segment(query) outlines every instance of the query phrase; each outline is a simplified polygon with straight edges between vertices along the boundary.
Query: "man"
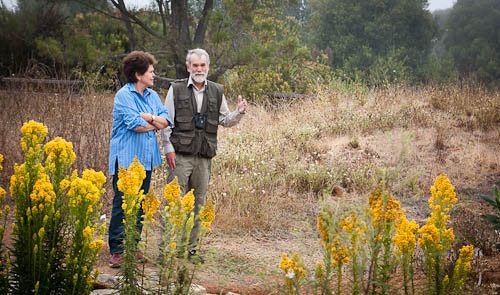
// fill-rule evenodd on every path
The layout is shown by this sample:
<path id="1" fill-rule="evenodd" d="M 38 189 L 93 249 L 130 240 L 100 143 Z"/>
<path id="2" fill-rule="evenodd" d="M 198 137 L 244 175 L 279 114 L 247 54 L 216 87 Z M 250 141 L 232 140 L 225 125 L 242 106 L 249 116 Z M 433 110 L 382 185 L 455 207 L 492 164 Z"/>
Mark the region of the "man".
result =
<path id="1" fill-rule="evenodd" d="M 174 124 L 173 129 L 167 128 L 162 130 L 162 140 L 169 168 L 167 182 L 171 182 L 177 176 L 182 196 L 194 188 L 195 204 L 194 212 L 196 217 L 189 241 L 189 257 L 196 255 L 196 246 L 199 238 L 200 228 L 199 209 L 205 204 L 211 169 L 211 159 L 216 155 L 217 145 L 217 136 L 218 124 L 228 128 L 235 125 L 241 120 L 247 109 L 247 102 L 238 95 L 238 105 L 235 111 L 230 113 L 224 93 L 223 85 L 218 84 L 207 80 L 210 61 L 208 53 L 202 49 L 198 48 L 189 51 L 186 58 L 187 70 L 190 74 L 189 78 L 175 81 L 170 88 L 166 97 L 165 106 Z"/>
<path id="2" fill-rule="evenodd" d="M 143 182 L 141 189 L 146 195 L 149 190 L 152 170 L 154 166 L 162 164 L 161 155 L 155 131 L 166 127 L 172 122 L 157 93 L 149 88 L 153 86 L 155 76 L 153 65 L 157 63 L 155 59 L 151 54 L 140 51 L 133 51 L 124 58 L 122 62 L 123 71 L 128 83 L 119 90 L 114 98 L 112 135 L 110 142 L 109 167 L 109 174 L 113 176 L 113 182 L 114 196 L 109 230 L 110 267 L 119 267 L 122 262 L 124 231 L 123 223 L 124 215 L 122 207 L 122 192 L 118 190 L 118 171 L 120 166 L 128 168 L 136 156 L 146 171 L 146 177 Z M 142 228 L 142 209 L 139 209 L 137 227 L 140 235 Z M 138 253 L 138 258 L 143 259 L 142 254 Z"/>

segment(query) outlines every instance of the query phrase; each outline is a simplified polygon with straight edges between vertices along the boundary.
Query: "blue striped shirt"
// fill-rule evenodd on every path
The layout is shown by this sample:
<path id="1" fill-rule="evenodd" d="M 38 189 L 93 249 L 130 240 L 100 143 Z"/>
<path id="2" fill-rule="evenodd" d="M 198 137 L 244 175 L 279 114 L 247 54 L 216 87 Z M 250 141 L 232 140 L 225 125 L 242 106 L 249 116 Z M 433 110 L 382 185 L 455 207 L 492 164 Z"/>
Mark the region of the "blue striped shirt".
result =
<path id="1" fill-rule="evenodd" d="M 157 93 L 153 90 L 146 88 L 144 92 L 144 96 L 137 91 L 132 83 L 128 83 L 117 92 L 114 99 L 113 116 L 113 125 L 112 134 L 110 142 L 109 167 L 109 174 L 113 175 L 118 172 L 115 169 L 115 163 L 117 159 L 119 165 L 127 169 L 136 156 L 147 172 L 155 166 L 162 164 L 161 155 L 155 131 L 141 132 L 132 131 L 137 127 L 141 126 L 148 127 L 148 122 L 141 118 L 139 112 L 150 113 L 156 116 L 162 116 L 172 125 L 168 112 L 163 105 Z"/>

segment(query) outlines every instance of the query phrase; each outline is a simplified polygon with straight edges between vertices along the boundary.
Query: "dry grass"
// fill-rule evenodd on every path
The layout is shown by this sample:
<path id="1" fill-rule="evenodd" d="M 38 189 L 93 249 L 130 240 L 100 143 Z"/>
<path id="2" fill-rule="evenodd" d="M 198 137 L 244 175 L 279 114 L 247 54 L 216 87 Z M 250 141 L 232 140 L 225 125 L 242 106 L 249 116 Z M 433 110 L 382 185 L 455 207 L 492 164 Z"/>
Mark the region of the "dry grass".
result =
<path id="1" fill-rule="evenodd" d="M 499 157 L 496 149 L 499 142 L 500 94 L 467 84 L 442 87 L 427 87 L 416 89 L 403 87 L 375 90 L 357 86 L 318 90 L 317 97 L 272 107 L 252 106 L 249 113 L 238 126 L 220 131 L 218 156 L 213 161 L 210 193 L 217 205 L 216 229 L 223 232 L 256 231 L 283 233 L 306 220 L 314 226 L 318 198 L 323 195 L 335 195 L 334 188 L 337 184 L 348 193 L 345 198 L 356 199 L 365 195 L 383 175 L 404 203 L 415 210 L 414 216 L 425 216 L 419 209 L 435 176 L 443 172 L 447 173 L 460 191 L 486 191 L 491 183 L 500 177 Z M 90 168 L 107 171 L 108 149 L 112 125 L 112 107 L 113 93 L 77 95 L 53 95 L 1 93 L 0 106 L 2 117 L 0 147 L 6 159 L 0 182 L 6 187 L 15 162 L 21 162 L 19 143 L 21 123 L 31 120 L 43 122 L 49 129 L 48 139 L 60 136 L 72 142 L 77 156 L 76 169 Z M 160 195 L 165 184 L 166 170 L 160 166 L 153 175 L 153 189 Z M 104 206 L 109 208 L 111 196 L 109 187 Z"/>
<path id="2" fill-rule="evenodd" d="M 73 148 L 76 154 L 76 161 L 72 166 L 80 172 L 87 168 L 107 172 L 109 139 L 111 135 L 112 121 L 113 94 L 105 93 L 81 95 L 63 93 L 55 94 L 21 92 L 13 93 L 0 92 L 1 123 L 0 128 L 0 151 L 5 157 L 4 169 L 0 174 L 0 183 L 3 187 L 8 188 L 9 178 L 13 173 L 15 163 L 22 164 L 23 156 L 20 144 L 21 135 L 20 130 L 23 123 L 32 120 L 41 122 L 47 126 L 49 131 L 47 141 L 57 137 L 61 137 L 73 143 Z M 109 184 L 106 190 L 110 190 Z M 110 203 L 105 199 L 106 204 Z"/>

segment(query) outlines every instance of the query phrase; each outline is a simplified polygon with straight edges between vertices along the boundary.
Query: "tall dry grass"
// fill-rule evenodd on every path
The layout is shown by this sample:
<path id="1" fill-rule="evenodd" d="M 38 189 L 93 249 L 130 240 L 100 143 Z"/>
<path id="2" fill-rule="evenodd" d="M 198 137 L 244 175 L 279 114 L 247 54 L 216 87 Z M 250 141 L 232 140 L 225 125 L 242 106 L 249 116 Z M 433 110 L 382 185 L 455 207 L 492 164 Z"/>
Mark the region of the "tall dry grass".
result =
<path id="1" fill-rule="evenodd" d="M 0 92 L 0 108 L 1 112 L 0 137 L 0 151 L 5 157 L 4 169 L 0 175 L 0 182 L 3 187 L 8 187 L 9 178 L 13 173 L 15 163 L 22 163 L 22 152 L 20 144 L 21 135 L 20 130 L 23 123 L 32 120 L 40 122 L 47 126 L 49 131 L 46 140 L 51 140 L 56 137 L 61 137 L 73 143 L 73 147 L 76 154 L 76 160 L 72 167 L 81 171 L 85 169 L 93 169 L 107 173 L 109 141 L 112 128 L 112 111 L 114 94 L 110 93 L 73 94 L 69 93 L 33 93 L 21 91 L 13 91 L 9 92 Z M 110 190 L 109 184 L 106 191 Z"/>
<path id="2" fill-rule="evenodd" d="M 213 161 L 209 191 L 216 204 L 216 216 L 213 230 L 229 233 L 252 231 L 287 233 L 303 226 L 314 226 L 318 208 L 317 201 L 321 196 L 334 197 L 340 188 L 347 192 L 340 199 L 347 204 L 357 202 L 372 189 L 383 175 L 403 204 L 417 211 L 427 206 L 421 198 L 436 176 L 446 171 L 456 184 L 468 188 L 495 181 L 480 179 L 500 175 L 499 159 L 494 146 L 499 144 L 500 106 L 500 94 L 466 83 L 454 85 L 412 88 L 403 86 L 380 89 L 370 89 L 363 86 L 337 84 L 333 87 L 318 89 L 316 97 L 270 106 L 252 105 L 248 113 L 239 125 L 229 129 L 221 128 L 219 135 L 219 151 Z M 20 163 L 19 130 L 23 122 L 34 120 L 44 123 L 49 129 L 48 140 L 60 136 L 73 143 L 78 160 L 74 168 L 92 168 L 107 173 L 109 140 L 111 134 L 113 93 L 93 93 L 82 95 L 44 95 L 0 92 L 0 153 L 5 155 L 5 168 L 0 176 L 0 182 L 6 187 L 15 162 Z M 471 157 L 461 164 L 460 154 L 453 154 L 456 149 L 470 148 L 457 143 L 471 140 L 487 161 L 483 160 L 478 167 Z M 153 174 L 152 188 L 160 196 L 166 183 L 166 166 L 157 168 Z M 112 196 L 108 181 L 107 194 L 104 199 L 105 206 L 110 206 Z M 447 165 L 440 165 L 438 159 L 443 159 Z"/>

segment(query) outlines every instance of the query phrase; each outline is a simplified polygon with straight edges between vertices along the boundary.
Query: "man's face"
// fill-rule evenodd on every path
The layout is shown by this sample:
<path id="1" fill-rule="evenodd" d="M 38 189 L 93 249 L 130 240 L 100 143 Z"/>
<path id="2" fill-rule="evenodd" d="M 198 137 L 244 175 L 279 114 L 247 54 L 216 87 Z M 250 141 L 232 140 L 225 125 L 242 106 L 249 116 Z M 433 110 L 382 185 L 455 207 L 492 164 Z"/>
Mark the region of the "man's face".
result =
<path id="1" fill-rule="evenodd" d="M 191 57 L 190 61 L 190 65 L 187 65 L 187 69 L 191 74 L 192 79 L 197 83 L 201 83 L 205 82 L 206 79 L 208 74 L 209 68 L 205 55 L 198 56 L 197 54 L 192 54 Z"/>

